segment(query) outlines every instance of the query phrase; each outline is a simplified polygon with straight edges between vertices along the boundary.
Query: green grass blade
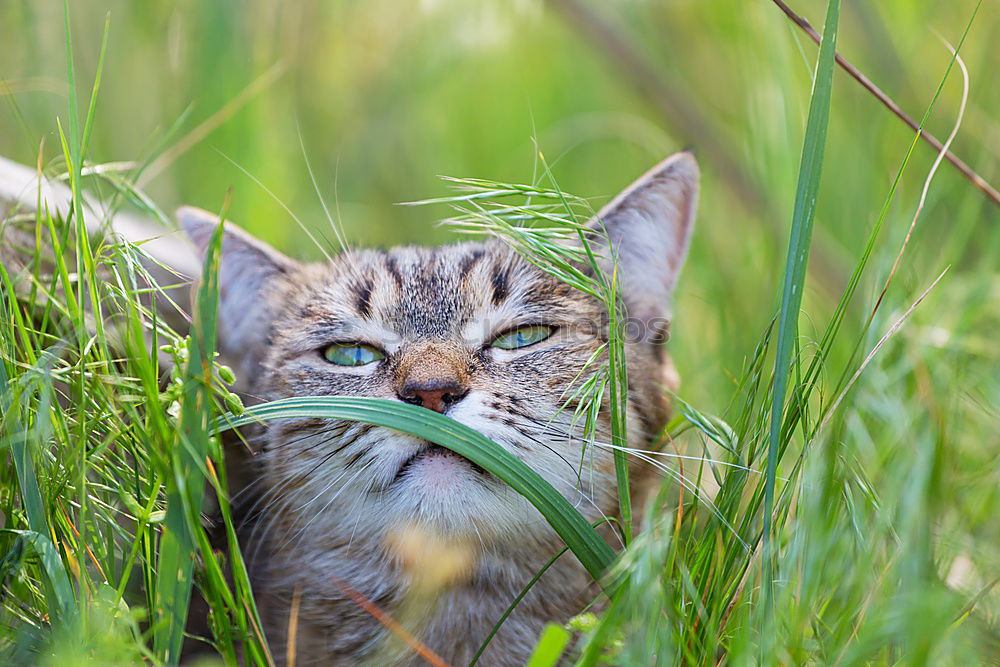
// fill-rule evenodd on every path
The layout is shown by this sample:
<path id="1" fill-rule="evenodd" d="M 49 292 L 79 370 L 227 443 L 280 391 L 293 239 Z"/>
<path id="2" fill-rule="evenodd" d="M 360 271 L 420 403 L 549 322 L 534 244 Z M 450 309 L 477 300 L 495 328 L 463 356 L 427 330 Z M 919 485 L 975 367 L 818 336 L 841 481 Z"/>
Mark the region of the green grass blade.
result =
<path id="1" fill-rule="evenodd" d="M 10 531 L 19 536 L 18 540 L 33 547 L 39 556 L 47 576 L 46 595 L 53 617 L 60 621 L 67 621 L 73 617 L 76 608 L 72 589 L 62 562 L 49 537 L 48 519 L 31 455 L 30 440 L 26 437 L 28 430 L 18 419 L 19 407 L 14 403 L 13 389 L 4 359 L 0 361 L 0 427 L 0 435 L 7 439 L 13 461 L 21 499 L 30 531 Z M 14 289 L 4 268 L 0 266 L 1 291 L 4 308 L 0 310 L 12 329 L 15 323 L 23 329 L 24 325 L 16 313 Z M 13 358 L 13 354 L 5 351 L 6 358 Z M 14 340 L 12 334 L 3 338 Z"/>
<path id="2" fill-rule="evenodd" d="M 445 416 L 421 407 L 382 399 L 351 397 L 296 397 L 250 407 L 241 417 L 231 417 L 219 426 L 220 430 L 272 419 L 314 417 L 351 420 L 398 430 L 446 447 L 482 467 L 509 485 L 535 506 L 594 578 L 599 580 L 614 560 L 615 553 L 590 524 L 572 505 L 537 473 L 500 446 L 476 431 Z"/>
<path id="3" fill-rule="evenodd" d="M 475 666 L 490 643 L 503 624 L 523 599 L 531 590 L 538 581 L 548 570 L 568 549 L 568 547 L 562 549 L 543 565 L 511 603 L 488 634 L 470 662 L 469 667 Z"/>
<path id="4" fill-rule="evenodd" d="M 4 361 L 0 360 L 0 413 L 3 418 L 0 422 L 8 433 L 15 434 L 10 440 L 11 455 L 13 459 L 21 496 L 30 529 L 41 534 L 46 534 L 47 523 L 45 511 L 29 450 L 27 438 L 21 436 L 26 429 L 18 423 L 16 407 L 13 398 L 13 388 Z M 16 320 L 23 330 L 23 324 L 16 318 L 14 288 L 5 269 L 0 265 L 0 279 L 2 283 L 4 308 L 0 310 L 12 329 Z M 14 353 L 5 351 L 6 358 L 14 358 Z M 7 295 L 10 295 L 9 312 L 7 307 L 8 303 Z M 13 333 L 8 338 L 13 341 Z"/>
<path id="5" fill-rule="evenodd" d="M 554 624 L 549 624 L 543 631 L 538 643 L 527 663 L 527 667 L 551 667 L 557 664 L 571 638 L 570 634 L 564 627 Z"/>
<path id="6" fill-rule="evenodd" d="M 55 600 L 56 604 L 50 606 L 52 615 L 58 620 L 64 623 L 73 618 L 76 607 L 73 590 L 59 554 L 51 540 L 47 535 L 31 530 L 9 530 L 8 532 L 17 536 L 17 540 L 21 545 L 30 547 L 38 557 L 46 574 L 48 585 Z"/>
<path id="7" fill-rule="evenodd" d="M 223 227 L 220 223 L 206 250 L 202 280 L 200 285 L 188 348 L 189 360 L 184 379 L 185 388 L 182 400 L 179 431 L 172 453 L 173 478 L 168 485 L 165 529 L 160 545 L 156 602 L 152 617 L 155 651 L 166 664 L 178 664 L 191 594 L 194 558 L 198 548 L 196 531 L 202 530 L 197 521 L 203 498 L 205 480 L 202 472 L 208 451 L 209 421 L 212 409 L 211 388 L 211 363 L 214 352 L 219 289 L 218 274 Z"/>
<path id="8" fill-rule="evenodd" d="M 772 518 L 775 482 L 784 411 L 784 400 L 788 385 L 791 361 L 798 329 L 798 321 L 811 238 L 829 117 L 839 18 L 839 0 L 830 0 L 814 77 L 812 93 L 801 158 L 782 293 L 774 372 L 774 388 L 770 414 L 768 452 L 763 513 L 764 569 L 763 578 L 765 607 L 771 603 L 773 590 L 772 551 Z"/>

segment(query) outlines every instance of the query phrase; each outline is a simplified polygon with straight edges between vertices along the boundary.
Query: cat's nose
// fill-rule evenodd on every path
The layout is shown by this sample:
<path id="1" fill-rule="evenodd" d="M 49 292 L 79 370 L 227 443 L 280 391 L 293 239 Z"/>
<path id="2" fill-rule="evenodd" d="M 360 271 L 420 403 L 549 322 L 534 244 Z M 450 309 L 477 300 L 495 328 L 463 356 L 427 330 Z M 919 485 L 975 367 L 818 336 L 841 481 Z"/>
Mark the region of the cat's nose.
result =
<path id="1" fill-rule="evenodd" d="M 458 345 L 444 341 L 427 341 L 417 343 L 404 349 L 394 375 L 394 388 L 400 400 L 444 414 L 470 392 L 470 367 L 467 353 Z"/>
<path id="2" fill-rule="evenodd" d="M 443 414 L 452 406 L 468 394 L 468 388 L 463 386 L 456 381 L 441 379 L 429 379 L 431 380 L 408 381 L 404 383 L 402 388 L 399 392 L 399 396 L 403 401 L 423 407 Z"/>

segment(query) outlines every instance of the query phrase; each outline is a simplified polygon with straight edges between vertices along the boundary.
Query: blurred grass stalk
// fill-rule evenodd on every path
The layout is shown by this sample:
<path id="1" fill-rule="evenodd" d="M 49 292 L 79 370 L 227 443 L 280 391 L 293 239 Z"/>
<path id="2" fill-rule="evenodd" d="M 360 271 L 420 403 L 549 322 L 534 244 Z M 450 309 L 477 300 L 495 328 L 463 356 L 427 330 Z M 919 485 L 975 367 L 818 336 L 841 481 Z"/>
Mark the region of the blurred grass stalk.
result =
<path id="1" fill-rule="evenodd" d="M 782 284 L 770 414 L 769 435 L 763 509 L 763 619 L 770 618 L 769 608 L 773 603 L 773 557 L 775 548 L 772 532 L 775 481 L 780 453 L 788 444 L 782 441 L 786 391 L 796 368 L 791 367 L 792 356 L 798 336 L 798 323 L 809 254 L 829 119 L 840 12 L 840 0 L 829 0 L 823 36 L 813 78 L 813 84 L 791 224 L 788 252 Z M 770 638 L 769 628 L 761 627 L 761 639 Z M 770 655 L 769 647 L 762 641 L 761 645 L 762 655 Z"/>

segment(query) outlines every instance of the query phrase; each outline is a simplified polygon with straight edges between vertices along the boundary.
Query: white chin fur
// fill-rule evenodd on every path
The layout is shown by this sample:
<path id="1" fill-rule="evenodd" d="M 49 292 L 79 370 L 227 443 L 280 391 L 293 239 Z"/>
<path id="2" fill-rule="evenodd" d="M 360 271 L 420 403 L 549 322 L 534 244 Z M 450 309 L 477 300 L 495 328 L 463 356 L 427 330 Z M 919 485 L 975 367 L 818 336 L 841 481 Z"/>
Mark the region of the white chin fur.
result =
<path id="1" fill-rule="evenodd" d="M 295 462 L 314 471 L 308 476 L 309 484 L 295 491 L 299 501 L 289 508 L 299 515 L 297 523 L 321 534 L 340 534 L 346 530 L 354 539 L 366 535 L 371 538 L 405 525 L 419 525 L 447 537 L 465 538 L 486 546 L 490 543 L 528 537 L 547 530 L 547 525 L 538 512 L 523 497 L 500 481 L 474 468 L 470 463 L 451 453 L 437 453 L 411 462 L 400 476 L 400 468 L 413 456 L 428 446 L 425 441 L 403 433 L 377 428 L 369 431 L 340 456 L 317 469 L 313 461 Z M 474 392 L 454 408 L 450 416 L 502 444 L 524 439 L 509 427 L 481 416 L 484 409 Z M 568 467 L 551 451 L 533 442 L 524 442 L 530 447 L 528 464 L 568 497 L 578 496 L 579 489 L 568 483 L 571 470 L 558 475 L 546 474 L 555 466 Z M 367 457 L 346 470 L 343 464 L 353 453 L 363 451 Z M 312 438 L 297 442 L 297 447 L 309 449 Z"/>

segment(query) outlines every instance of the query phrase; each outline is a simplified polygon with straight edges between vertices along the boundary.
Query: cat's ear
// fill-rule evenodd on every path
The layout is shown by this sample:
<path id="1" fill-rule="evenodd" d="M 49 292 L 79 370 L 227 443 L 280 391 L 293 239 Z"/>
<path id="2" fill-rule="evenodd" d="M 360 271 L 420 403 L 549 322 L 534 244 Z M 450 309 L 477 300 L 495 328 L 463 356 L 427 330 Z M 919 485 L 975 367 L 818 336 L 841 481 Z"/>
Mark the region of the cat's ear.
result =
<path id="1" fill-rule="evenodd" d="M 683 152 L 673 155 L 651 169 L 601 210 L 593 224 L 606 230 L 617 265 L 617 279 L 630 321 L 641 328 L 644 339 L 655 342 L 664 340 L 671 315 L 670 298 L 688 250 L 697 205 L 699 172 L 696 160 L 690 152 Z"/>
<path id="2" fill-rule="evenodd" d="M 276 296 L 301 265 L 246 232 L 234 224 L 226 222 L 223 235 L 219 270 L 220 298 L 217 332 L 218 349 L 228 363 L 234 364 L 245 380 L 252 380 L 266 352 L 267 341 L 277 310 Z M 177 213 L 179 223 L 202 257 L 219 223 L 219 217 L 206 211 L 192 207 L 182 207 Z"/>

